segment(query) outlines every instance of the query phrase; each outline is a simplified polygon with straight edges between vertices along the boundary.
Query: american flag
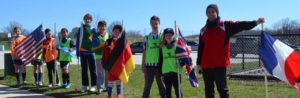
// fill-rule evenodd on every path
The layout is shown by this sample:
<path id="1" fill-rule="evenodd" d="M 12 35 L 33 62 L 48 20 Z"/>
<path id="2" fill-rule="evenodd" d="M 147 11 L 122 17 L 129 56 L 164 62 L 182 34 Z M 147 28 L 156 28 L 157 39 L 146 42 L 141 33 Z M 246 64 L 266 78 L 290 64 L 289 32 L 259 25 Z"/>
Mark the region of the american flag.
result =
<path id="1" fill-rule="evenodd" d="M 177 36 L 176 40 L 177 38 L 176 51 L 176 56 L 178 60 L 185 63 L 186 65 L 186 71 L 189 75 L 189 80 L 191 84 L 191 86 L 196 87 L 194 88 L 198 88 L 198 82 L 192 61 L 192 59 L 191 59 L 189 50 L 187 46 L 187 44 L 183 36 L 182 35 L 178 26 L 176 26 L 176 28 L 178 32 L 176 35 L 177 35 Z"/>
<path id="2" fill-rule="evenodd" d="M 31 33 L 32 34 L 27 35 L 25 39 L 18 45 L 15 47 L 16 51 L 16 52 L 25 65 L 26 65 L 31 62 L 35 60 L 37 56 L 41 54 L 42 52 L 42 42 L 45 38 L 45 34 L 44 34 L 42 25 L 41 25 L 36 29 Z"/>

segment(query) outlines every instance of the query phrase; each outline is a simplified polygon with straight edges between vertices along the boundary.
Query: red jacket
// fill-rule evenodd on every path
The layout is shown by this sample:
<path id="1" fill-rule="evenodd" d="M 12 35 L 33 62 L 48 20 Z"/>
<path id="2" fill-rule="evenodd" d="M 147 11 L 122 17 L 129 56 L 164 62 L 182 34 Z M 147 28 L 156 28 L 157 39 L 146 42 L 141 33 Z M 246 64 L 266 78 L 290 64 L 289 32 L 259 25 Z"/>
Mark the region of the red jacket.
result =
<path id="1" fill-rule="evenodd" d="M 103 50 L 101 64 L 104 64 L 106 60 L 110 54 L 112 45 L 111 44 L 110 42 L 109 44 L 107 40 L 103 48 Z M 113 39 L 111 42 L 115 45 L 117 44 L 118 40 L 117 39 Z"/>
<path id="2" fill-rule="evenodd" d="M 199 39 L 198 53 L 197 64 L 198 65 L 202 66 L 202 69 L 213 68 L 218 68 L 227 67 L 231 66 L 230 61 L 229 51 L 230 49 L 230 43 L 229 41 L 231 36 L 240 32 L 244 30 L 249 30 L 255 27 L 256 25 L 256 21 L 240 21 L 236 22 L 228 21 L 224 21 L 220 20 L 220 23 L 212 27 L 203 27 L 200 32 Z"/>

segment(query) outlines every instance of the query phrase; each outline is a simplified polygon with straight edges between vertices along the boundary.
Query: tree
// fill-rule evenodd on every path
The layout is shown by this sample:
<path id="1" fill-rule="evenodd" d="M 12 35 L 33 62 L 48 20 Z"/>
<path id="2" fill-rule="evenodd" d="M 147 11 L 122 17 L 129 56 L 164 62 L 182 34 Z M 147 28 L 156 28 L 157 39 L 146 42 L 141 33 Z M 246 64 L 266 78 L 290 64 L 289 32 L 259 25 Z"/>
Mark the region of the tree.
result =
<path id="1" fill-rule="evenodd" d="M 118 25 L 122 25 L 122 22 L 120 21 L 114 21 L 106 28 L 108 29 L 106 29 L 109 34 L 112 34 L 113 27 L 118 24 Z"/>
<path id="2" fill-rule="evenodd" d="M 79 27 L 74 27 L 71 31 L 71 33 L 70 31 L 68 36 L 72 38 L 77 38 L 76 34 L 78 33 Z"/>
<path id="3" fill-rule="evenodd" d="M 274 32 L 278 34 L 285 33 L 285 34 L 296 33 L 300 33 L 299 30 L 300 32 L 300 21 L 298 20 L 291 20 L 290 18 L 287 18 L 280 20 L 277 22 L 273 24 L 273 29 L 275 30 Z"/>
<path id="4" fill-rule="evenodd" d="M 142 36 L 140 33 L 140 31 L 134 30 L 130 30 L 126 31 L 126 33 L 127 37 L 136 38 L 141 38 Z"/>
<path id="5" fill-rule="evenodd" d="M 2 28 L 3 32 L 6 33 L 11 33 L 11 35 L 13 35 L 13 31 L 14 27 L 18 26 L 22 28 L 21 29 L 23 35 L 27 35 L 31 33 L 26 29 L 21 26 L 23 25 L 15 21 L 10 21 L 8 26 Z"/>
<path id="6" fill-rule="evenodd" d="M 105 19 L 103 15 L 98 12 L 94 13 L 93 14 L 93 24 L 92 22 L 94 28 L 95 26 L 97 29 L 98 22 Z"/>

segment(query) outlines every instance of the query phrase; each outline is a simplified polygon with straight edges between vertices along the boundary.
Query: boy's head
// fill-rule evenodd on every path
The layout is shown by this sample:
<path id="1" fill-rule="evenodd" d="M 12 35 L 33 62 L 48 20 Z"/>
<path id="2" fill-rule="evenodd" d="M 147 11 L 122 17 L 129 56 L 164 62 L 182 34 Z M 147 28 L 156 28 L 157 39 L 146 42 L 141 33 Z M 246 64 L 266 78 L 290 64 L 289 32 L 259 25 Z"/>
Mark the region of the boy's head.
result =
<path id="1" fill-rule="evenodd" d="M 98 32 L 102 32 L 100 33 L 105 32 L 106 28 L 106 24 L 107 25 L 105 21 L 99 21 L 98 24 Z"/>
<path id="2" fill-rule="evenodd" d="M 113 28 L 113 36 L 114 38 L 118 38 L 120 35 L 122 31 L 122 26 L 120 25 L 115 25 Z"/>
<path id="3" fill-rule="evenodd" d="M 84 19 L 85 25 L 90 25 L 92 21 L 92 15 L 90 14 L 86 14 L 83 19 Z"/>
<path id="4" fill-rule="evenodd" d="M 61 34 L 63 38 L 67 37 L 68 33 L 68 30 L 66 28 L 62 28 L 61 30 Z"/>
<path id="5" fill-rule="evenodd" d="M 15 28 L 14 26 L 13 32 L 14 30 L 13 36 L 19 36 L 21 33 L 21 27 L 17 26 Z"/>
<path id="6" fill-rule="evenodd" d="M 167 28 L 165 29 L 164 30 L 164 38 L 168 43 L 172 42 L 175 38 L 174 34 L 174 30 L 171 28 Z"/>
<path id="7" fill-rule="evenodd" d="M 51 38 L 52 34 L 51 30 L 48 28 L 45 30 L 45 34 L 47 38 Z"/>
<path id="8" fill-rule="evenodd" d="M 207 7 L 206 12 L 206 14 L 209 20 L 212 21 L 216 19 L 217 19 L 217 18 L 219 14 L 218 6 L 215 4 L 211 4 Z"/>
<path id="9" fill-rule="evenodd" d="M 154 15 L 155 16 L 152 16 L 150 20 L 150 24 L 152 28 L 152 30 L 158 30 L 160 25 L 160 18 Z"/>

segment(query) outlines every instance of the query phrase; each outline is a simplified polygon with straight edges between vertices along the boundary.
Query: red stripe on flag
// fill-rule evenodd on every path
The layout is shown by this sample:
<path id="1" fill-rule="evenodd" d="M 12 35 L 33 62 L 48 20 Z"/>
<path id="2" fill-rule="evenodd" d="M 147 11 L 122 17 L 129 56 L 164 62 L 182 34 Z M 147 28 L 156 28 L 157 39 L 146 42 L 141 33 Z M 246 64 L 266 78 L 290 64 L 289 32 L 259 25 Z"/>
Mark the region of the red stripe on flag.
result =
<path id="1" fill-rule="evenodd" d="M 300 59 L 299 61 L 300 56 L 299 53 L 298 53 L 295 51 L 293 51 L 287 58 L 285 62 L 285 74 L 287 78 L 287 79 L 289 82 L 291 84 L 296 88 L 299 90 L 298 86 L 297 85 L 297 81 L 300 77 Z"/>
<path id="2" fill-rule="evenodd" d="M 23 43 L 28 43 L 29 39 L 33 39 L 32 38 L 31 34 L 30 36 L 27 36 L 20 44 L 15 47 L 17 50 L 18 48 L 23 46 Z"/>

